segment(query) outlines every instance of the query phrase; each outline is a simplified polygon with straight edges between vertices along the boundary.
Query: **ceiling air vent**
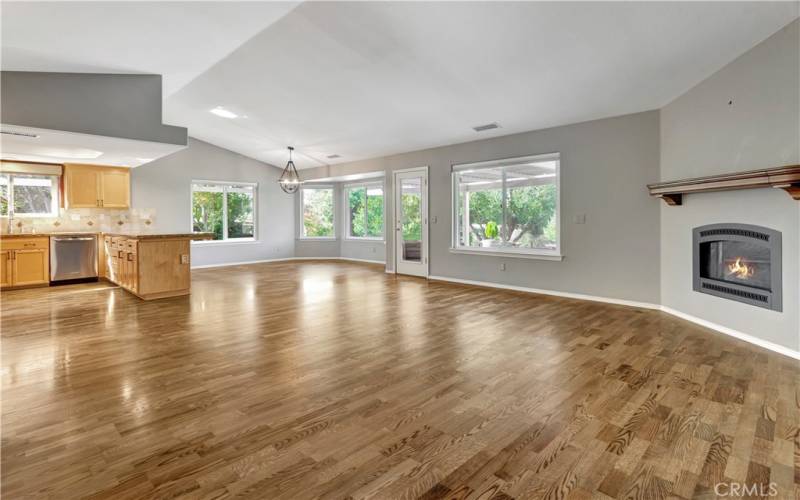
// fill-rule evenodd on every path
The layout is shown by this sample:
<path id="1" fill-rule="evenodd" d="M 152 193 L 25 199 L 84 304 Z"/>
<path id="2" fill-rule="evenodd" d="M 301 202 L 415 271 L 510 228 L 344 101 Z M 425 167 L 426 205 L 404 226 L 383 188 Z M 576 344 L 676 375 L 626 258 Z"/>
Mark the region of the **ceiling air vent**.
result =
<path id="1" fill-rule="evenodd" d="M 473 127 L 473 131 L 480 132 L 499 128 L 501 127 L 495 122 L 487 124 L 486 124 Z"/>
<path id="2" fill-rule="evenodd" d="M 341 158 L 341 156 L 337 154 L 327 155 L 328 160 L 329 159 L 334 159 Z"/>
<path id="3" fill-rule="evenodd" d="M 33 138 L 37 138 L 40 136 L 39 135 L 31 133 L 14 131 L 0 130 L 0 134 L 17 136 Z"/>

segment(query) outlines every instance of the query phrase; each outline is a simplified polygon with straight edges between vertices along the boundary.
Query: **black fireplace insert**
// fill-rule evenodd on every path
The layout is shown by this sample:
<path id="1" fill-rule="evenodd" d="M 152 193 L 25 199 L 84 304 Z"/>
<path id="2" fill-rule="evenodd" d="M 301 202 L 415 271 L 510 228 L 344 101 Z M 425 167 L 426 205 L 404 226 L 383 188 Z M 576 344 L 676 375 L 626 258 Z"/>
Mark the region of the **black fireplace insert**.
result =
<path id="1" fill-rule="evenodd" d="M 693 290 L 700 292 L 782 312 L 781 279 L 781 232 L 759 226 L 729 223 L 708 225 L 695 228 L 693 232 Z"/>

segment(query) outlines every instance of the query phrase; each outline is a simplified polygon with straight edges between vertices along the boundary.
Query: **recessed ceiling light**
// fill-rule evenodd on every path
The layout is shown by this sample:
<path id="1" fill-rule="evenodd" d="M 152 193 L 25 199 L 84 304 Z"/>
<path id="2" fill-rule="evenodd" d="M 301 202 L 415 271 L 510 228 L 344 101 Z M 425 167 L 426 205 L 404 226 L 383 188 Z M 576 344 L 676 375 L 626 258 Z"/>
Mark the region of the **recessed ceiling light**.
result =
<path id="1" fill-rule="evenodd" d="M 103 155 L 103 152 L 86 148 L 74 148 L 44 147 L 34 147 L 29 150 L 30 154 L 34 154 L 40 156 L 46 156 L 55 158 L 78 159 L 95 159 Z"/>
<path id="2" fill-rule="evenodd" d="M 499 124 L 495 122 L 487 124 L 486 124 L 473 127 L 473 131 L 479 132 L 500 128 Z"/>
<path id="3" fill-rule="evenodd" d="M 230 111 L 220 106 L 218 106 L 210 110 L 211 113 L 221 117 L 231 119 L 239 117 L 237 114 Z"/>

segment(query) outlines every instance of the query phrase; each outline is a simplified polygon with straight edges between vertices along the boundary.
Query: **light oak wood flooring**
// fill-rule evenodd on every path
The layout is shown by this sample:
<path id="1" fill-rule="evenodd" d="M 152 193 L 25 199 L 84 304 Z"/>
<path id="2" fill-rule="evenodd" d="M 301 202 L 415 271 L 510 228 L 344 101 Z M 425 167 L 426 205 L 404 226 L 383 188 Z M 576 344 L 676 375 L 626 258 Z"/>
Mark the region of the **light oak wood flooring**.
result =
<path id="1" fill-rule="evenodd" d="M 713 498 L 715 483 L 774 484 L 781 498 L 800 498 L 800 363 L 658 312 L 584 301 L 450 284 L 385 274 L 380 266 L 320 261 L 263 264 L 194 271 L 192 296 L 145 302 L 106 282 L 2 293 L 2 498 L 48 498 L 436 498 Z"/>

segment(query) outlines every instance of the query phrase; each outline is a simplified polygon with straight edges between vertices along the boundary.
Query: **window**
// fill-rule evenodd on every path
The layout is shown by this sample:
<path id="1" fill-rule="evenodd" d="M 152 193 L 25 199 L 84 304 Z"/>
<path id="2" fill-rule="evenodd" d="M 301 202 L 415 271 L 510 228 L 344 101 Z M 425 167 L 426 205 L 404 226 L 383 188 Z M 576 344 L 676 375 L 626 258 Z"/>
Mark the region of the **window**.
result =
<path id="1" fill-rule="evenodd" d="M 345 205 L 347 212 L 347 223 L 346 234 L 348 238 L 359 239 L 383 239 L 384 233 L 384 195 L 382 182 L 346 186 L 344 192 Z"/>
<path id="2" fill-rule="evenodd" d="M 303 223 L 302 230 L 302 238 L 335 238 L 334 221 L 333 187 L 305 187 L 301 189 L 301 199 L 302 219 Z"/>
<path id="3" fill-rule="evenodd" d="M 209 232 L 214 234 L 214 240 L 254 240 L 256 236 L 255 228 L 256 208 L 256 184 L 242 183 L 203 181 L 195 181 L 192 185 L 192 232 Z"/>
<path id="4" fill-rule="evenodd" d="M 20 216 L 24 217 L 39 216 L 58 216 L 58 176 L 15 173 L 1 173 L 0 178 L 0 216 Z"/>
<path id="5" fill-rule="evenodd" d="M 559 215 L 559 195 L 560 155 L 552 154 L 453 166 L 454 215 L 453 230 L 454 249 L 480 252 L 495 252 L 560 256 Z"/>

